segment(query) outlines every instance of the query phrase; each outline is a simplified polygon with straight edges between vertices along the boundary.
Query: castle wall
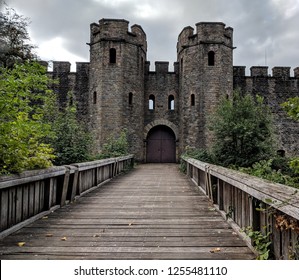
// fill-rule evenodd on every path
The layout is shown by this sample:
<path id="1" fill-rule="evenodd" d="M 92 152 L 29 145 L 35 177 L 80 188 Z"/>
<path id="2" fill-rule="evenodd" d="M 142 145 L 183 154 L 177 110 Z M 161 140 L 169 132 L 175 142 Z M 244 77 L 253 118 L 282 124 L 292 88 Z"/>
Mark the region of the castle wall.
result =
<path id="1" fill-rule="evenodd" d="M 179 124 L 179 112 L 180 108 L 179 99 L 178 76 L 178 72 L 169 72 L 168 70 L 169 62 L 156 62 L 155 64 L 156 68 L 154 72 L 149 72 L 149 64 L 147 64 L 145 79 L 144 111 L 144 127 L 153 122 L 161 119 L 166 120 L 178 126 Z M 149 107 L 149 102 L 150 96 L 155 96 L 155 107 L 151 109 Z M 169 99 L 172 95 L 174 99 L 174 108 L 169 107 Z"/>
<path id="2" fill-rule="evenodd" d="M 74 92 L 77 104 L 77 114 L 80 119 L 86 123 L 84 124 L 90 123 L 88 106 L 89 86 L 89 72 L 90 74 L 89 67 L 90 63 L 81 62 L 77 62 L 76 64 L 75 83 L 73 87 L 74 88 Z"/>
<path id="3" fill-rule="evenodd" d="M 61 61 L 53 61 L 53 72 L 48 72 L 48 76 L 53 79 L 58 81 L 58 84 L 53 86 L 53 90 L 57 95 L 59 104 L 61 108 L 65 107 L 68 97 L 68 93 L 72 93 L 74 97 L 77 104 L 77 113 L 78 119 L 88 125 L 89 121 L 88 101 L 89 91 L 89 63 L 81 62 L 76 63 L 76 72 L 71 72 L 70 69 L 71 65 L 69 62 Z"/>
<path id="4" fill-rule="evenodd" d="M 277 149 L 285 150 L 289 155 L 299 154 L 299 123 L 288 118 L 280 105 L 291 97 L 299 96 L 299 67 L 294 69 L 294 76 L 290 77 L 290 67 L 274 67 L 270 76 L 266 66 L 254 67 L 250 68 L 250 76 L 245 76 L 245 66 L 233 66 L 233 29 L 222 23 L 196 23 L 196 30 L 190 26 L 183 29 L 178 38 L 177 49 L 177 61 L 174 65 L 174 72 L 169 72 L 169 62 L 155 62 L 155 71 L 148 70 L 150 63 L 146 61 L 147 46 L 146 35 L 140 25 L 134 25 L 128 30 L 129 21 L 123 20 L 115 20 L 104 19 L 90 25 L 90 63 L 77 63 L 77 72 L 70 72 L 70 62 L 53 62 L 53 71 L 47 74 L 54 79 L 58 79 L 59 84 L 52 87 L 58 96 L 59 102 L 61 107 L 65 106 L 69 90 L 73 92 L 78 105 L 78 118 L 83 121 L 94 136 L 94 152 L 100 152 L 102 147 L 110 137 L 117 137 L 123 129 L 127 129 L 130 147 L 130 152 L 135 154 L 136 159 L 141 161 L 145 160 L 146 139 L 149 132 L 155 125 L 165 125 L 172 129 L 176 138 L 176 150 L 177 160 L 187 146 L 198 148 L 208 148 L 213 140 L 213 136 L 208 128 L 208 120 L 222 96 L 229 97 L 234 89 L 239 89 L 245 93 L 258 94 L 264 97 L 265 101 L 271 108 L 274 117 L 278 143 Z M 155 108 L 148 107 L 150 98 L 154 98 Z"/>
<path id="5" fill-rule="evenodd" d="M 294 78 L 290 76 L 290 67 L 274 67 L 272 70 L 272 75 L 268 75 L 268 67 L 262 66 L 264 67 L 251 67 L 251 76 L 245 76 L 245 67 L 234 67 L 234 88 L 239 89 L 244 93 L 249 93 L 253 95 L 259 95 L 263 97 L 266 104 L 270 107 L 273 114 L 277 144 L 277 149 L 286 151 L 288 155 L 299 155 L 299 143 L 298 139 L 299 131 L 299 123 L 289 118 L 284 110 L 282 109 L 281 104 L 291 97 L 299 96 L 299 81 L 296 75 L 297 67 L 294 71 L 295 73 Z"/>

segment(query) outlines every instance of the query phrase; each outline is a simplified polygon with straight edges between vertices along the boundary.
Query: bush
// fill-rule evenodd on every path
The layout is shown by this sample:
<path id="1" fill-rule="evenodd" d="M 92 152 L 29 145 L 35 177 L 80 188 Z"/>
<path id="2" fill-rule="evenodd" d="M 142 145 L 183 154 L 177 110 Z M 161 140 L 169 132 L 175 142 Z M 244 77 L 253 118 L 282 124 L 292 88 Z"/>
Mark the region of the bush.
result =
<path id="1" fill-rule="evenodd" d="M 256 162 L 269 159 L 273 155 L 274 147 L 272 123 L 272 118 L 268 107 L 263 104 L 263 99 L 258 96 L 254 99 L 251 95 L 242 95 L 238 92 L 234 92 L 233 98 L 229 99 L 223 98 L 211 119 L 210 124 L 210 128 L 214 135 L 214 142 L 212 146 L 212 153 L 216 163 L 225 166 L 235 165 L 242 167 L 249 167 Z"/>
<path id="2" fill-rule="evenodd" d="M 129 151 L 129 147 L 127 134 L 127 130 L 125 129 L 120 133 L 119 137 L 116 137 L 110 136 L 107 142 L 103 145 L 101 154 L 96 157 L 98 158 L 106 158 L 123 156 L 128 155 Z"/>
<path id="3" fill-rule="evenodd" d="M 53 96 L 52 91 L 47 90 L 50 81 L 47 77 L 45 68 L 39 64 L 31 61 L 30 63 L 16 64 L 11 68 L 0 68 L 0 164 L 0 174 L 17 173 L 27 169 L 45 168 L 52 165 L 52 161 L 55 157 L 54 152 L 50 145 L 45 143 L 44 138 L 52 138 L 51 126 L 49 122 L 44 122 L 44 117 L 48 108 L 48 104 L 52 102 Z"/>
<path id="4" fill-rule="evenodd" d="M 89 160 L 90 156 L 89 149 L 91 145 L 91 138 L 89 133 L 88 133 L 77 119 L 76 114 L 76 104 L 73 100 L 72 93 L 69 93 L 67 106 L 59 111 L 58 112 L 57 107 L 55 112 L 55 104 L 52 112 L 52 116 L 47 116 L 53 120 L 53 124 L 52 128 L 55 135 L 55 139 L 50 139 L 50 142 L 55 152 L 56 158 L 54 162 L 57 165 L 63 165 L 80 162 L 84 161 Z"/>
<path id="5" fill-rule="evenodd" d="M 294 174 L 289 166 L 289 161 L 284 158 L 273 158 L 275 159 L 265 160 L 253 164 L 253 166 L 249 168 L 238 168 L 239 171 L 268 180 L 277 183 L 279 183 L 294 187 L 299 188 L 299 178 Z"/>

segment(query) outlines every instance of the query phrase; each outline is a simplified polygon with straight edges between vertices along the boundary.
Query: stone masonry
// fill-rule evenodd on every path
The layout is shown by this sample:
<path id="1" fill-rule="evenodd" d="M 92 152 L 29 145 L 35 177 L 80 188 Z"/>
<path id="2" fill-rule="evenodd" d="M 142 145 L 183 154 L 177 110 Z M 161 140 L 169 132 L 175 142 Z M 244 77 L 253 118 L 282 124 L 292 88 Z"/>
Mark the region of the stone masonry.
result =
<path id="1" fill-rule="evenodd" d="M 280 105 L 290 97 L 299 96 L 299 68 L 294 69 L 294 76 L 290 77 L 290 67 L 274 67 L 270 76 L 267 67 L 251 67 L 251 76 L 245 76 L 245 66 L 233 66 L 233 29 L 220 22 L 201 22 L 196 24 L 196 29 L 189 26 L 184 28 L 178 37 L 177 50 L 177 60 L 174 64 L 174 72 L 169 72 L 169 62 L 155 62 L 155 71 L 150 71 L 150 64 L 147 60 L 147 46 L 146 35 L 141 26 L 133 25 L 129 31 L 129 21 L 121 19 L 102 19 L 97 23 L 91 23 L 90 28 L 90 63 L 77 63 L 76 73 L 70 72 L 70 62 L 54 62 L 52 76 L 61 82 L 54 89 L 58 94 L 61 107 L 66 101 L 67 93 L 72 90 L 78 104 L 78 117 L 84 121 L 94 136 L 93 152 L 100 152 L 102 146 L 109 137 L 117 137 L 124 128 L 128 131 L 130 150 L 139 161 L 147 162 L 148 152 L 163 152 L 163 146 L 173 136 L 176 162 L 187 147 L 205 148 L 209 147 L 212 137 L 207 127 L 208 119 L 222 96 L 229 98 L 235 88 L 245 93 L 262 95 L 273 111 L 277 135 L 277 150 L 283 150 L 289 155 L 299 155 L 298 137 L 299 133 L 299 124 L 289 119 Z M 156 150 L 148 150 L 150 141 L 157 146 Z M 151 136 L 155 130 L 162 137 Z M 160 159 L 163 163 L 163 154 Z"/>

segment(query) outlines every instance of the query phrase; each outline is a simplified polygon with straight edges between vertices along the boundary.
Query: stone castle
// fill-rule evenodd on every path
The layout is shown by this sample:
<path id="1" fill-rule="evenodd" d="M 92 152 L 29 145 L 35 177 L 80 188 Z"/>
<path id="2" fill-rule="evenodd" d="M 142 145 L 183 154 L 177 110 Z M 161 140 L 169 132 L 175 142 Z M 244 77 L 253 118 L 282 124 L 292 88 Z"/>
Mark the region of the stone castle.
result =
<path id="1" fill-rule="evenodd" d="M 94 136 L 94 151 L 99 151 L 109 137 L 118 137 L 124 128 L 127 130 L 131 153 L 134 153 L 137 160 L 145 162 L 177 162 L 187 146 L 201 148 L 208 148 L 212 137 L 207 127 L 208 119 L 222 96 L 229 98 L 235 88 L 244 92 L 262 95 L 273 110 L 279 149 L 290 155 L 299 154 L 299 124 L 290 120 L 280 106 L 287 98 L 299 95 L 299 67 L 294 70 L 294 76 L 290 77 L 290 67 L 274 67 L 270 76 L 267 67 L 251 67 L 251 76 L 245 76 L 245 66 L 233 66 L 233 29 L 220 22 L 201 22 L 196 24 L 196 30 L 189 26 L 184 28 L 178 36 L 177 49 L 177 60 L 174 64 L 174 72 L 169 72 L 169 62 L 155 62 L 155 71 L 150 71 L 150 64 L 147 60 L 147 45 L 146 34 L 140 25 L 133 25 L 129 31 L 129 21 L 121 19 L 102 19 L 97 23 L 91 23 L 90 28 L 90 63 L 77 63 L 76 73 L 70 72 L 70 62 L 53 62 L 53 71 L 49 74 L 61 82 L 55 88 L 61 104 L 65 103 L 69 90 L 74 93 L 78 106 L 79 117 L 86 123 Z"/>

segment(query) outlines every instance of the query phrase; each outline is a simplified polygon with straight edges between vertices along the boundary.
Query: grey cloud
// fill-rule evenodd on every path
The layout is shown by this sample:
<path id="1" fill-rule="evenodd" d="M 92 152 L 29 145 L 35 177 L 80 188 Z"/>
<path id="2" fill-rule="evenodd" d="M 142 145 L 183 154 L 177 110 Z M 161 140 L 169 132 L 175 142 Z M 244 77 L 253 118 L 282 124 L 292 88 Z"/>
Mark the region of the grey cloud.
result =
<path id="1" fill-rule="evenodd" d="M 299 17 L 298 12 L 290 17 L 285 16 L 285 5 L 281 8 L 273 4 L 273 0 L 232 0 L 228 1 L 224 0 L 168 0 L 120 1 L 113 6 L 111 1 L 87 0 L 45 0 L 41 1 L 35 0 L 9 0 L 8 5 L 15 8 L 26 16 L 30 17 L 32 21 L 30 30 L 33 37 L 40 42 L 56 37 L 62 37 L 65 41 L 65 47 L 71 52 L 88 60 L 88 48 L 85 43 L 89 41 L 89 24 L 103 18 L 124 18 L 130 21 L 130 25 L 137 23 L 142 26 L 148 36 L 148 58 L 153 66 L 155 60 L 164 60 L 172 62 L 176 60 L 176 44 L 178 35 L 184 27 L 190 25 L 194 27 L 197 22 L 204 21 L 221 21 L 234 28 L 234 44 L 237 48 L 234 52 L 234 65 L 244 65 L 248 68 L 252 65 L 263 65 L 265 61 L 265 51 L 267 55 L 267 62 L 272 65 L 288 65 L 294 67 L 299 66 L 299 56 L 297 52 L 299 40 L 298 35 Z M 143 4 L 160 11 L 157 16 L 147 17 L 139 10 Z"/>

